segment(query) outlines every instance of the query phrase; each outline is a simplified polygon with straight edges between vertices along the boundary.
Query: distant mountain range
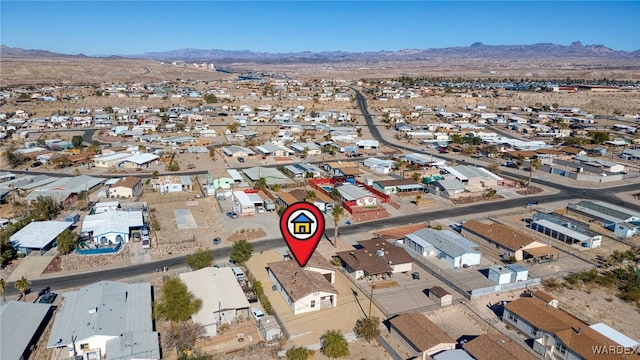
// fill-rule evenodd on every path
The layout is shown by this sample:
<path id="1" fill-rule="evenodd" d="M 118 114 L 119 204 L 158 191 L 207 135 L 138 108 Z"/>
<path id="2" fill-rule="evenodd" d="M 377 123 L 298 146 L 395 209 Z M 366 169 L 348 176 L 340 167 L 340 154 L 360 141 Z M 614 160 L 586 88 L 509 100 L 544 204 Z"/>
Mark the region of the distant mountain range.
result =
<path id="1" fill-rule="evenodd" d="M 449 59 L 476 59 L 501 61 L 510 60 L 528 60 L 599 59 L 603 61 L 614 60 L 635 60 L 640 59 L 640 50 L 632 51 L 617 51 L 602 45 L 584 45 L 578 41 L 567 46 L 548 43 L 544 43 L 529 45 L 488 45 L 478 42 L 466 47 L 453 47 L 434 49 L 407 49 L 395 51 L 355 52 L 345 52 L 339 51 L 319 52 L 270 53 L 245 50 L 193 49 L 181 49 L 162 52 L 151 52 L 135 55 L 120 55 L 92 57 L 81 54 L 75 55 L 59 54 L 44 50 L 28 50 L 4 46 L 0 46 L 0 57 L 7 58 L 21 58 L 30 57 L 39 58 L 60 57 L 83 58 L 121 58 L 166 61 L 207 62 L 247 62 L 270 63 L 318 63 L 341 62 L 415 61 Z"/>

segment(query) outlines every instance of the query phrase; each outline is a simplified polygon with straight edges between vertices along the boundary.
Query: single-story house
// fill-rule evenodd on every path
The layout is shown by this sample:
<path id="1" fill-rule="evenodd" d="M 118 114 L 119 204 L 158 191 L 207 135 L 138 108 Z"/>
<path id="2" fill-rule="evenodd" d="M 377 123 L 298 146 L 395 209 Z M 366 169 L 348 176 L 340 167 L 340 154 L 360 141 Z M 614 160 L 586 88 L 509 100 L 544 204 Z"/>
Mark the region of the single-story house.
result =
<path id="1" fill-rule="evenodd" d="M 290 173 L 292 177 L 297 178 L 316 178 L 321 177 L 323 171 L 315 165 L 308 163 L 299 163 L 295 164 L 287 165 L 283 168 L 289 173 Z"/>
<path id="2" fill-rule="evenodd" d="M 115 211 L 119 209 L 121 204 L 117 201 L 111 201 L 109 202 L 98 202 L 94 204 L 92 210 L 92 214 L 97 214 L 102 213 L 108 211 Z"/>
<path id="3" fill-rule="evenodd" d="M 458 165 L 453 167 L 443 166 L 440 169 L 459 180 L 463 184 L 468 186 L 470 185 L 485 188 L 493 188 L 505 182 L 503 178 L 481 167 L 476 167 L 468 165 Z"/>
<path id="4" fill-rule="evenodd" d="M 391 160 L 384 160 L 376 158 L 368 158 L 364 160 L 364 166 L 368 168 L 373 171 L 384 174 L 388 174 L 391 170 L 395 168 L 395 161 Z"/>
<path id="5" fill-rule="evenodd" d="M 69 228 L 72 224 L 68 222 L 60 221 L 35 221 L 28 224 L 17 232 L 10 236 L 10 241 L 13 247 L 17 249 L 18 253 L 24 254 L 28 254 L 34 251 L 46 252 L 51 248 L 57 237 L 59 235 L 65 230 Z"/>
<path id="6" fill-rule="evenodd" d="M 95 156 L 93 159 L 93 166 L 101 168 L 106 168 L 117 167 L 123 159 L 130 157 L 132 155 L 129 153 L 115 153 L 99 156 Z"/>
<path id="7" fill-rule="evenodd" d="M 119 166 L 126 168 L 142 168 L 149 167 L 153 162 L 158 160 L 159 158 L 157 155 L 149 153 L 143 153 L 130 156 L 121 160 Z"/>
<path id="8" fill-rule="evenodd" d="M 109 197 L 120 198 L 126 198 L 135 197 L 141 194 L 143 189 L 143 183 L 141 179 L 137 177 L 131 176 L 120 178 L 108 189 Z"/>
<path id="9" fill-rule="evenodd" d="M 291 145 L 291 147 L 297 154 L 302 154 L 305 150 L 306 149 L 308 157 L 309 156 L 316 155 L 320 155 L 321 153 L 321 147 L 314 143 L 295 143 Z"/>
<path id="10" fill-rule="evenodd" d="M 236 319 L 249 317 L 249 302 L 235 275 L 230 267 L 217 268 L 213 267 L 206 267 L 199 270 L 181 273 L 179 277 L 196 297 L 202 300 L 202 307 L 196 314 L 192 315 L 192 320 L 197 323 L 203 326 L 205 331 L 205 336 L 213 336 L 217 335 L 217 327 L 224 323 L 230 324 Z"/>
<path id="11" fill-rule="evenodd" d="M 633 235 L 640 230 L 634 230 L 633 225 L 640 226 L 640 214 L 632 210 L 611 204 L 599 201 L 584 200 L 574 203 L 568 203 L 567 207 L 567 211 L 585 218 L 597 221 L 606 229 L 616 232 L 617 235 L 622 236 Z"/>
<path id="12" fill-rule="evenodd" d="M 275 195 L 277 196 L 276 200 L 279 205 L 286 207 L 296 202 L 301 202 L 306 201 L 307 196 L 307 192 L 302 189 L 295 189 L 288 192 L 279 192 Z M 335 205 L 335 200 L 320 191 L 315 191 L 316 196 L 314 200 L 309 199 L 309 203 L 310 201 L 322 211 L 327 212 L 331 210 Z"/>
<path id="13" fill-rule="evenodd" d="M 222 150 L 223 154 L 229 157 L 237 158 L 242 157 L 242 158 L 256 155 L 256 153 L 252 150 L 245 147 L 244 147 L 233 145 L 225 147 L 222 148 Z"/>
<path id="14" fill-rule="evenodd" d="M 442 351 L 455 349 L 457 342 L 424 315 L 420 313 L 403 313 L 389 320 L 390 332 L 404 347 L 410 354 L 412 358 L 426 360 L 431 356 Z"/>
<path id="15" fill-rule="evenodd" d="M 193 185 L 191 179 L 187 176 L 165 175 L 167 176 L 162 176 L 155 179 L 151 179 L 150 183 L 153 189 L 161 193 L 167 193 L 187 191 L 193 191 Z"/>
<path id="16" fill-rule="evenodd" d="M 459 179 L 448 180 L 440 179 L 442 180 L 437 180 L 430 183 L 431 188 L 435 189 L 436 194 L 445 196 L 450 199 L 455 199 L 461 196 L 465 191 L 465 186 Z"/>
<path id="17" fill-rule="evenodd" d="M 263 156 L 284 157 L 288 156 L 293 153 L 293 151 L 283 146 L 270 143 L 266 143 L 266 144 L 256 147 L 257 152 Z"/>
<path id="18" fill-rule="evenodd" d="M 273 168 L 261 167 L 251 167 L 253 168 L 244 169 L 243 172 L 250 180 L 254 182 L 259 180 L 261 178 L 265 178 L 267 186 L 276 185 L 283 185 L 290 181 L 286 175 L 277 169 Z"/>
<path id="19" fill-rule="evenodd" d="M 493 222 L 489 224 L 476 220 L 469 220 L 462 224 L 462 235 L 475 241 L 482 241 L 503 251 L 503 256 L 508 257 L 514 256 L 517 261 L 521 261 L 527 258 L 555 258 L 557 261 L 558 251 L 547 245 L 536 240 L 532 237 L 503 224 Z"/>
<path id="20" fill-rule="evenodd" d="M 415 193 L 413 192 L 421 193 L 425 191 L 425 186 L 416 182 L 411 179 L 394 179 L 392 180 L 379 180 L 373 182 L 373 188 L 388 195 L 396 194 L 401 193 Z"/>
<path id="21" fill-rule="evenodd" d="M 421 256 L 433 256 L 444 261 L 453 268 L 457 268 L 465 266 L 470 266 L 479 265 L 481 260 L 481 254 L 478 249 L 478 245 L 449 230 L 437 230 L 429 228 L 425 228 L 406 235 L 402 242 L 405 247 L 415 252 Z"/>
<path id="22" fill-rule="evenodd" d="M 29 359 L 32 351 L 37 344 L 51 318 L 53 311 L 51 304 L 34 303 L 21 301 L 10 301 L 0 305 L 0 342 L 0 359 Z"/>
<path id="23" fill-rule="evenodd" d="M 336 254 L 341 260 L 344 267 L 356 280 L 361 280 L 366 278 L 385 278 L 393 273 L 412 271 L 413 259 L 402 247 L 396 246 L 382 239 L 373 239 L 365 241 L 357 241 L 360 248 L 352 250 L 340 252 Z"/>
<path id="24" fill-rule="evenodd" d="M 375 206 L 378 204 L 378 200 L 376 196 L 370 192 L 353 184 L 345 183 L 336 187 L 344 202 L 350 206 Z"/>
<path id="25" fill-rule="evenodd" d="M 112 211 L 114 210 L 92 215 L 86 215 L 82 223 L 82 233 L 86 234 L 99 244 L 104 245 L 122 243 L 127 243 L 129 239 L 132 230 L 141 229 L 144 225 L 143 220 L 142 211 Z"/>
<path id="26" fill-rule="evenodd" d="M 296 261 L 289 260 L 267 264 L 269 276 L 276 287 L 276 291 L 280 293 L 295 315 L 337 306 L 337 298 L 338 292 L 328 280 L 319 272 L 313 271 L 311 267 L 307 270 L 301 269 Z"/>
<path id="27" fill-rule="evenodd" d="M 325 170 L 332 176 L 337 177 L 354 177 L 358 176 L 362 174 L 358 168 L 358 162 L 348 162 L 336 161 L 334 162 L 330 162 L 323 165 Z"/>
<path id="28" fill-rule="evenodd" d="M 149 360 L 161 359 L 158 333 L 153 331 L 151 284 L 147 282 L 141 282 L 130 284 L 112 281 L 101 281 L 70 292 L 62 293 L 62 304 L 59 308 L 48 339 L 46 348 L 67 348 L 68 357 L 81 356 L 85 359 L 115 358 L 121 357 Z"/>

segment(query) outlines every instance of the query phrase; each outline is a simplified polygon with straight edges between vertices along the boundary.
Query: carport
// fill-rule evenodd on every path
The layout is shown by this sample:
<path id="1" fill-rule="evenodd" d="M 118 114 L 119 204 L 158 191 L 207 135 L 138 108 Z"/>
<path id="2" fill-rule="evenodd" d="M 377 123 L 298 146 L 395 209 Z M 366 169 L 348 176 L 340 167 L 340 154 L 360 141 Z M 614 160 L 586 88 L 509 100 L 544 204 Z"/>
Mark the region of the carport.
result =
<path id="1" fill-rule="evenodd" d="M 524 254 L 524 259 L 526 262 L 543 263 L 555 261 L 558 261 L 560 253 L 559 251 L 550 246 L 542 246 L 522 250 Z"/>

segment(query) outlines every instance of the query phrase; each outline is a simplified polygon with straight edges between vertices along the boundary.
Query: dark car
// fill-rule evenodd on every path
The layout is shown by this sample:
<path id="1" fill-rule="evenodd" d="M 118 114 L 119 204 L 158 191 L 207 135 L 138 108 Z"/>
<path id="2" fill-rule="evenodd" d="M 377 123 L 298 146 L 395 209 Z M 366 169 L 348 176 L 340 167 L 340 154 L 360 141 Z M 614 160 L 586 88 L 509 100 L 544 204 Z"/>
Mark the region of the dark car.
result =
<path id="1" fill-rule="evenodd" d="M 40 297 L 39 301 L 37 302 L 47 304 L 52 304 L 55 300 L 57 296 L 57 294 L 52 292 L 49 292 Z"/>
<path id="2" fill-rule="evenodd" d="M 39 167 L 43 164 L 41 162 L 37 161 L 33 163 L 30 166 L 33 168 Z"/>
<path id="3" fill-rule="evenodd" d="M 233 219 L 237 219 L 238 217 L 237 213 L 234 211 L 229 211 L 231 212 L 227 212 L 226 215 Z"/>
<path id="4" fill-rule="evenodd" d="M 215 245 L 219 245 L 221 242 L 221 238 L 219 237 L 215 237 L 213 240 L 213 244 Z"/>
<path id="5" fill-rule="evenodd" d="M 244 163 L 245 161 L 246 160 L 242 157 L 238 157 L 238 161 L 241 163 Z"/>

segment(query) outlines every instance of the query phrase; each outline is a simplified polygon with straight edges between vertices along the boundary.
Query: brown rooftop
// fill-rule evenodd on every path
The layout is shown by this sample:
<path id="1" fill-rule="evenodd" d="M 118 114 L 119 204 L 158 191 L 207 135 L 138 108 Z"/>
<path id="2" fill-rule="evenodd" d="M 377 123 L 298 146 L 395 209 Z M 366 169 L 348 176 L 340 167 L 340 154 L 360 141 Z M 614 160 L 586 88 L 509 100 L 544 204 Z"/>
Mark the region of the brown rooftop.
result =
<path id="1" fill-rule="evenodd" d="M 456 341 L 449 336 L 441 329 L 424 315 L 419 313 L 404 313 L 389 320 L 390 325 L 394 328 L 417 349 L 421 351 L 426 351 L 442 343 L 449 343 L 456 344 Z"/>
<path id="2" fill-rule="evenodd" d="M 531 244 L 537 240 L 521 232 L 515 230 L 505 225 L 497 223 L 492 223 L 489 225 L 476 220 L 468 220 L 462 226 L 462 228 L 502 246 L 512 251 L 517 251 L 524 247 L 531 245 Z"/>
<path id="3" fill-rule="evenodd" d="M 363 241 L 358 241 L 358 244 L 370 252 L 374 253 L 378 250 L 384 250 L 384 258 L 392 264 L 404 264 L 413 262 L 413 259 L 407 252 L 403 247 L 396 246 L 389 242 L 385 240 L 381 239 L 373 239 L 369 240 Z"/>
<path id="4" fill-rule="evenodd" d="M 544 301 L 539 299 L 523 297 L 508 303 L 505 308 L 535 327 L 543 331 L 551 333 L 557 333 L 564 330 L 574 328 L 576 329 L 589 327 L 586 323 L 570 314 L 557 308 L 550 306 Z"/>
<path id="5" fill-rule="evenodd" d="M 113 186 L 114 187 L 124 187 L 132 189 L 133 188 L 142 180 L 140 178 L 131 176 L 126 176 L 128 177 L 123 177 L 118 180 Z"/>
<path id="6" fill-rule="evenodd" d="M 291 195 L 299 201 L 305 201 L 307 191 L 303 189 L 296 189 L 289 191 L 290 196 Z M 320 191 L 314 191 L 316 195 L 316 200 L 326 203 L 335 203 L 335 200 L 334 200 Z"/>
<path id="7" fill-rule="evenodd" d="M 603 360 L 607 359 L 614 360 L 638 359 L 638 357 L 624 354 L 617 354 L 613 352 L 602 354 L 596 354 L 593 349 L 597 347 L 606 348 L 614 348 L 620 345 L 594 330 L 588 327 L 583 327 L 579 328 L 571 328 L 555 333 L 556 337 L 568 348 L 573 352 L 578 354 L 582 359 L 589 360 L 594 359 Z"/>
<path id="8" fill-rule="evenodd" d="M 429 289 L 429 294 L 433 293 L 437 298 L 441 298 L 447 295 L 450 295 L 450 293 L 443 288 L 438 286 L 434 286 Z"/>
<path id="9" fill-rule="evenodd" d="M 289 295 L 293 301 L 297 301 L 316 291 L 322 291 L 330 293 L 337 294 L 338 292 L 322 274 L 313 271 L 305 270 L 298 265 L 296 261 L 290 260 L 267 264 L 271 272 Z"/>
<path id="10" fill-rule="evenodd" d="M 358 169 L 353 167 L 340 167 L 340 171 L 345 175 L 359 175 L 363 173 Z"/>
<path id="11" fill-rule="evenodd" d="M 278 198 L 282 200 L 285 204 L 290 205 L 299 201 L 296 197 L 287 192 L 278 192 L 276 195 Z"/>
<path id="12" fill-rule="evenodd" d="M 317 252 L 314 252 L 307 263 L 307 267 L 313 267 L 326 270 L 330 270 L 335 271 L 335 268 L 330 262 Z"/>
<path id="13" fill-rule="evenodd" d="M 383 257 L 377 255 L 373 252 L 363 249 L 356 250 L 346 251 L 336 253 L 337 256 L 349 266 L 352 270 L 364 270 L 365 275 L 378 275 L 392 272 L 392 269 L 387 260 Z"/>
<path id="14" fill-rule="evenodd" d="M 551 302 L 551 301 L 555 300 L 555 297 L 552 295 L 548 293 L 541 290 L 536 290 L 538 291 L 533 292 L 533 296 L 547 303 Z"/>
<path id="15" fill-rule="evenodd" d="M 464 350 L 466 351 L 477 360 L 511 360 L 515 359 L 522 360 L 534 360 L 537 358 L 531 354 L 508 337 L 501 334 L 483 334 L 468 342 L 463 345 Z"/>
<path id="16" fill-rule="evenodd" d="M 582 150 L 578 148 L 574 147 L 566 146 L 560 149 L 561 152 L 569 154 L 576 155 L 583 151 Z"/>
<path id="17" fill-rule="evenodd" d="M 343 161 L 345 162 L 339 161 L 333 161 L 335 162 L 330 162 L 325 164 L 333 169 L 341 168 L 339 169 L 341 169 L 353 167 L 358 167 L 358 163 L 356 162 L 349 162 Z"/>

